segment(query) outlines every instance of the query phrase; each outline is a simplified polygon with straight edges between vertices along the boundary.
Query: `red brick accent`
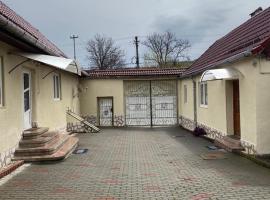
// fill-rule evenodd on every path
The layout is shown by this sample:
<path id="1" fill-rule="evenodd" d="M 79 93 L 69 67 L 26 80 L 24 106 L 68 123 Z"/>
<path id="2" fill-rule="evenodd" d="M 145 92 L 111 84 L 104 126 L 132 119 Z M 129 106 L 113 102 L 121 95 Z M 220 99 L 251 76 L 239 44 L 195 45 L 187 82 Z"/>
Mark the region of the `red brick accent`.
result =
<path id="1" fill-rule="evenodd" d="M 0 179 L 3 178 L 3 177 L 8 175 L 19 167 L 23 165 L 24 163 L 24 161 L 17 161 L 15 162 L 14 162 L 9 165 L 3 169 L 0 169 Z"/>

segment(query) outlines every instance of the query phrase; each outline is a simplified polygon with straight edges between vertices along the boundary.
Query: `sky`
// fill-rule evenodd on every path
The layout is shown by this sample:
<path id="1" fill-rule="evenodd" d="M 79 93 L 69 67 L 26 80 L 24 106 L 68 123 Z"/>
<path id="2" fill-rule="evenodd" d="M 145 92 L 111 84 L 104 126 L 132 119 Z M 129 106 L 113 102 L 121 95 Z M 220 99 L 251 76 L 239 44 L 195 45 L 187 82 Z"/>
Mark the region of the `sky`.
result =
<path id="1" fill-rule="evenodd" d="M 250 18 L 249 14 L 260 6 L 264 9 L 270 6 L 269 0 L 168 0 L 44 0 L 1 0 L 5 3 L 21 16 L 42 32 L 46 37 L 54 43 L 70 57 L 73 57 L 73 43 L 69 36 L 74 34 L 80 36 L 76 41 L 77 58 L 83 67 L 89 67 L 87 59 L 86 44 L 89 39 L 93 38 L 97 33 L 114 39 L 116 44 L 122 48 L 126 54 L 126 63 L 133 63 L 135 54 L 134 37 L 139 35 L 139 40 L 143 41 L 146 36 L 154 32 L 161 33 L 168 30 L 174 32 L 178 38 L 190 40 L 191 46 L 188 53 L 191 59 L 196 59 L 214 42 Z M 146 50 L 140 43 L 139 49 L 142 65 L 143 63 L 142 59 Z M 135 66 L 131 64 L 127 66 Z"/>

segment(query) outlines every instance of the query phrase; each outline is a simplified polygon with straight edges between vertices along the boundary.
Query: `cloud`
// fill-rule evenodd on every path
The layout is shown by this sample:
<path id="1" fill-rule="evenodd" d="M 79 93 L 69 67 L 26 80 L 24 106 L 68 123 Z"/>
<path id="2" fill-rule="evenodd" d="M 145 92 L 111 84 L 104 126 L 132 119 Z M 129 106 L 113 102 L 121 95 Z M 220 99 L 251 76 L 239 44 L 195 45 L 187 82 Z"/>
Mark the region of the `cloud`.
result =
<path id="1" fill-rule="evenodd" d="M 196 7 L 189 11 L 189 14 L 181 13 L 174 15 L 166 14 L 168 15 L 161 15 L 157 17 L 152 26 L 153 26 L 155 31 L 162 32 L 168 30 L 174 32 L 179 37 L 184 39 L 188 39 L 192 44 L 195 44 L 201 42 L 209 35 L 213 36 L 213 32 L 216 35 L 217 30 L 221 27 L 228 18 L 230 11 L 230 7 L 219 7 L 213 8 L 213 6 L 209 7 L 201 7 L 199 3 Z"/>

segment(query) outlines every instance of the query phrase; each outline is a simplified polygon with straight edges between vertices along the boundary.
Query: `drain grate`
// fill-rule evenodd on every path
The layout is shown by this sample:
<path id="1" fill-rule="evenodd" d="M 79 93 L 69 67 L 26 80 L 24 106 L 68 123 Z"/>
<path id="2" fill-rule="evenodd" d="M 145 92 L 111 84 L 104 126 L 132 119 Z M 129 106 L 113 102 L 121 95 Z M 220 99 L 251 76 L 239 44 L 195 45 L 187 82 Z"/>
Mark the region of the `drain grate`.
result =
<path id="1" fill-rule="evenodd" d="M 84 154 L 88 152 L 88 149 L 77 149 L 73 151 L 73 154 Z"/>
<path id="2" fill-rule="evenodd" d="M 220 148 L 216 146 L 205 146 L 210 150 L 219 150 Z"/>

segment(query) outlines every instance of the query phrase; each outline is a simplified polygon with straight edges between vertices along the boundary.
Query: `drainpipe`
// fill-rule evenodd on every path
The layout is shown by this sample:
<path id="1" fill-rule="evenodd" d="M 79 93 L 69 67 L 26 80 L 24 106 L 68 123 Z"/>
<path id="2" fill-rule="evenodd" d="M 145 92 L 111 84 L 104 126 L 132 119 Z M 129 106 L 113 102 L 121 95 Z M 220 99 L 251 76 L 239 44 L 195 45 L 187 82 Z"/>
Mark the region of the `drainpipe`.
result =
<path id="1" fill-rule="evenodd" d="M 195 129 L 197 126 L 197 88 L 196 90 L 197 86 L 196 79 L 195 80 L 194 76 L 190 77 L 192 78 L 193 86 L 193 94 L 194 108 L 194 117 Z"/>

